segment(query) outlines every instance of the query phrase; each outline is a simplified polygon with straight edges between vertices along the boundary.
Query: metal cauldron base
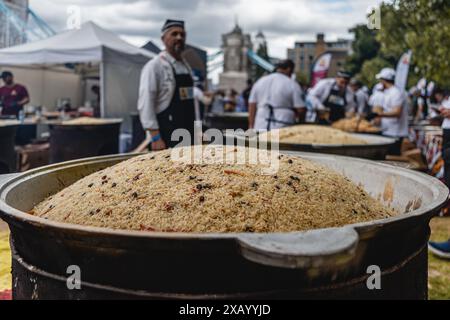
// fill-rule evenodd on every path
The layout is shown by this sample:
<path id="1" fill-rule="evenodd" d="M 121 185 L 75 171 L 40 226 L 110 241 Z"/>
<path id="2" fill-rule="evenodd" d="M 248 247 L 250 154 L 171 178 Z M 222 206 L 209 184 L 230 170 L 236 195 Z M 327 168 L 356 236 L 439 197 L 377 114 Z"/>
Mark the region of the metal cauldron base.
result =
<path id="1" fill-rule="evenodd" d="M 13 300 L 30 300 L 34 299 L 45 300 L 159 300 L 249 300 L 261 299 L 276 300 L 280 299 L 287 300 L 426 300 L 428 296 L 427 282 L 428 278 L 428 252 L 427 247 L 423 247 L 400 265 L 386 270 L 382 270 L 381 285 L 381 290 L 367 290 L 367 277 L 363 277 L 346 282 L 334 284 L 330 286 L 311 288 L 307 290 L 294 290 L 240 293 L 240 292 L 224 294 L 219 293 L 213 294 L 200 294 L 148 293 L 91 284 L 82 283 L 80 290 L 69 290 L 65 278 L 57 275 L 50 274 L 27 264 L 14 251 L 12 262 L 13 296 Z"/>

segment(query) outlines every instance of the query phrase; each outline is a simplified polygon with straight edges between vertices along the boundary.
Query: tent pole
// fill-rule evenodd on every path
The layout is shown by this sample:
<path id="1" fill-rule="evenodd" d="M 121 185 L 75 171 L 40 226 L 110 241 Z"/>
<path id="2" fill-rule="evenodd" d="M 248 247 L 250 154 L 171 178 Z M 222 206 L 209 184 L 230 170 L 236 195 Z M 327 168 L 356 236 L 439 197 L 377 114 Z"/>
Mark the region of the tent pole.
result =
<path id="1" fill-rule="evenodd" d="M 106 117 L 105 102 L 105 90 L 106 92 L 105 83 L 105 70 L 104 61 L 102 60 L 100 64 L 100 102 L 101 118 L 105 118 Z"/>
<path id="2" fill-rule="evenodd" d="M 44 108 L 46 105 L 46 92 L 45 77 L 45 73 L 46 71 L 45 66 L 39 69 L 42 74 L 41 82 L 42 84 L 42 88 L 41 92 L 42 98 L 41 97 L 42 101 L 41 104 Z M 47 108 L 52 108 L 52 106 L 51 106 Z M 58 111 L 57 109 L 56 111 Z"/>

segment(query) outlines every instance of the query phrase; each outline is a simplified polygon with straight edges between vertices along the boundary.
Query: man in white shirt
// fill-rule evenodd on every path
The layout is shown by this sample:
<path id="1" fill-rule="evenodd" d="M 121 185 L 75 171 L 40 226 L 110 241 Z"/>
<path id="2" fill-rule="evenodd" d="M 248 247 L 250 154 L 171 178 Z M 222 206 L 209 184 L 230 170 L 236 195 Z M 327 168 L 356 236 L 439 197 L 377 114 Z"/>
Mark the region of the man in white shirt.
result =
<path id="1" fill-rule="evenodd" d="M 383 111 L 375 110 L 381 120 L 381 125 L 384 136 L 395 138 L 397 141 L 388 154 L 396 155 L 400 155 L 403 139 L 408 136 L 408 111 L 406 94 L 394 85 L 395 81 L 396 71 L 390 68 L 384 68 L 376 77 L 382 84 L 384 89 L 383 94 Z"/>
<path id="2" fill-rule="evenodd" d="M 138 108 L 143 128 L 150 134 L 152 150 L 160 150 L 175 146 L 180 142 L 172 140 L 172 133 L 178 129 L 186 129 L 194 137 L 195 106 L 194 101 L 194 83 L 191 75 L 192 71 L 181 55 L 185 48 L 186 35 L 184 21 L 167 20 L 162 29 L 162 40 L 165 45 L 165 50 L 147 64 L 142 71 L 139 92 Z"/>
<path id="3" fill-rule="evenodd" d="M 304 102 L 302 98 L 302 90 L 298 83 L 291 78 L 296 65 L 290 60 L 285 60 L 278 64 L 275 72 L 258 80 L 252 88 L 249 100 L 249 128 L 259 130 L 272 130 L 294 125 L 296 124 L 296 118 L 301 115 L 306 111 Z"/>
<path id="4" fill-rule="evenodd" d="M 336 78 L 324 79 L 318 82 L 311 90 L 308 95 L 308 99 L 312 106 L 313 110 L 320 114 L 321 121 L 318 121 L 323 124 L 331 124 L 346 117 L 346 112 L 354 112 L 356 108 L 355 98 L 353 93 L 349 86 L 349 82 L 351 78 L 350 74 L 344 71 L 339 71 Z"/>
<path id="5" fill-rule="evenodd" d="M 372 111 L 383 108 L 382 107 L 384 102 L 384 87 L 382 83 L 381 82 L 377 84 L 376 84 L 373 89 L 372 94 L 369 99 L 368 104 Z"/>

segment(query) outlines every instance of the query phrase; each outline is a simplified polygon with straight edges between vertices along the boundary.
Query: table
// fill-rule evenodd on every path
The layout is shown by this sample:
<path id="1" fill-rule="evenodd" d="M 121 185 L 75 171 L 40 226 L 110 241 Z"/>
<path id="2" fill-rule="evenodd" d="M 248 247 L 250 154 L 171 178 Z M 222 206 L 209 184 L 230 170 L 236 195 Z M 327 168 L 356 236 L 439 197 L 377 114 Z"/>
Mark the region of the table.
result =
<path id="1" fill-rule="evenodd" d="M 426 160 L 428 168 L 428 173 L 433 176 L 439 179 L 444 179 L 444 161 L 442 155 L 443 133 L 442 129 L 438 127 L 434 127 L 426 126 L 422 127 L 416 126 L 410 128 L 410 133 L 409 137 L 411 142 L 415 143 L 416 145 L 421 151 Z"/>

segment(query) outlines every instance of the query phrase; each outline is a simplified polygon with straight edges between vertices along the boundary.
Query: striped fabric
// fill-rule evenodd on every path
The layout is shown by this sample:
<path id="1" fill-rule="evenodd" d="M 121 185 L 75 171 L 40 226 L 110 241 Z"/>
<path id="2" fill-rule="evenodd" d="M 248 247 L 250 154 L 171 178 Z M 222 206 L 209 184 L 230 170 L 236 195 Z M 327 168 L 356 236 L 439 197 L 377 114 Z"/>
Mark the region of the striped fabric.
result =
<path id="1" fill-rule="evenodd" d="M 12 294 L 11 290 L 6 290 L 2 292 L 0 292 L 0 301 L 8 300 L 12 300 Z"/>
<path id="2" fill-rule="evenodd" d="M 184 29 L 185 25 L 184 21 L 174 20 L 169 20 L 171 19 L 167 20 L 162 28 L 162 34 L 166 33 L 168 30 L 174 27 L 179 27 Z"/>

